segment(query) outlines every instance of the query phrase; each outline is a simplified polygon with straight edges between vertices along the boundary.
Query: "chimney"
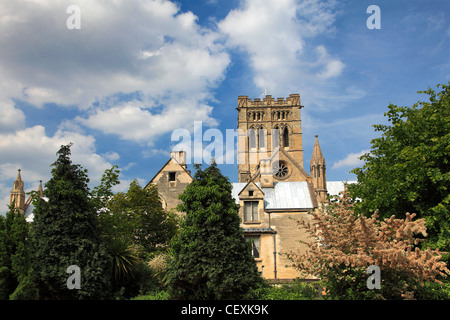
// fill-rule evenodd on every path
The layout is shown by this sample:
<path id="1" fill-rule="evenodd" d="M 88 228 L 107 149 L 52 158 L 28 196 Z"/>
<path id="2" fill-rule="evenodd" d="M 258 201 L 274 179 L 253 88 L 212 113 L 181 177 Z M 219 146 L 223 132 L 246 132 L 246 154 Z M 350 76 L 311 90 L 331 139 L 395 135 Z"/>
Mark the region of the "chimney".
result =
<path id="1" fill-rule="evenodd" d="M 186 152 L 184 151 L 172 151 L 171 154 L 171 158 L 175 160 L 185 169 L 187 168 L 186 163 Z"/>

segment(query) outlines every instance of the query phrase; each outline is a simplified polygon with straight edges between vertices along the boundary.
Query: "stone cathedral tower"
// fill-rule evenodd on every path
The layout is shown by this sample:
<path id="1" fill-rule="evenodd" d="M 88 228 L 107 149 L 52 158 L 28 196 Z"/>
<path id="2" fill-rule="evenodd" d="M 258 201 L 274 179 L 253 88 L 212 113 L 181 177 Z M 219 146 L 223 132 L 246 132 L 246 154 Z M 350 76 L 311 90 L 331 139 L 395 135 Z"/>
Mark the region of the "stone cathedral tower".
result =
<path id="1" fill-rule="evenodd" d="M 256 98 L 252 101 L 246 96 L 238 96 L 238 115 L 239 148 L 238 182 L 247 182 L 251 180 L 255 182 L 261 182 L 262 186 L 272 187 L 274 182 L 305 181 L 312 182 L 309 175 L 303 168 L 303 151 L 301 121 L 300 111 L 302 107 L 299 94 L 291 94 L 287 99 L 279 98 L 275 99 L 268 95 L 263 99 Z"/>

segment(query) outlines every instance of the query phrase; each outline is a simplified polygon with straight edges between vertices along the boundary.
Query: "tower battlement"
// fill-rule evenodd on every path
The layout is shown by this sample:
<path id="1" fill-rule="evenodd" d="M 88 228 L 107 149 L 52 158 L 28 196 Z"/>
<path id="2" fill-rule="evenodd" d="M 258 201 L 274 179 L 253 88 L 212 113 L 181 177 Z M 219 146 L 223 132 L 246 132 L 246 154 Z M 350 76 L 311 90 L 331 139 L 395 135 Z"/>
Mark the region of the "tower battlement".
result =
<path id="1" fill-rule="evenodd" d="M 270 95 L 266 95 L 262 100 L 259 98 L 249 99 L 249 96 L 238 96 L 238 108 L 257 107 L 275 107 L 279 106 L 283 107 L 288 106 L 293 106 L 304 107 L 300 105 L 300 94 L 291 94 L 286 98 L 279 98 L 275 99 Z"/>

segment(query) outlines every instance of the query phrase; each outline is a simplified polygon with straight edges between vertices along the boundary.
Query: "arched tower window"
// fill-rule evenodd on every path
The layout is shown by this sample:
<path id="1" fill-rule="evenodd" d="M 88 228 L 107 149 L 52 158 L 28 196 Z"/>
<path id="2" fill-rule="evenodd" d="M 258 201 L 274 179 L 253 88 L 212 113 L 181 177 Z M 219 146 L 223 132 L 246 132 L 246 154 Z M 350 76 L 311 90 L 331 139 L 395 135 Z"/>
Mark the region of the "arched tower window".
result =
<path id="1" fill-rule="evenodd" d="M 259 146 L 259 148 L 265 148 L 266 146 L 267 131 L 266 130 L 262 125 L 258 130 Z"/>
<path id="2" fill-rule="evenodd" d="M 256 129 L 252 127 L 252 128 L 249 129 L 249 147 L 250 149 L 258 147 L 257 146 L 257 134 Z"/>
<path id="3" fill-rule="evenodd" d="M 286 126 L 283 131 L 283 146 L 285 147 L 289 147 L 289 132 L 287 126 Z"/>

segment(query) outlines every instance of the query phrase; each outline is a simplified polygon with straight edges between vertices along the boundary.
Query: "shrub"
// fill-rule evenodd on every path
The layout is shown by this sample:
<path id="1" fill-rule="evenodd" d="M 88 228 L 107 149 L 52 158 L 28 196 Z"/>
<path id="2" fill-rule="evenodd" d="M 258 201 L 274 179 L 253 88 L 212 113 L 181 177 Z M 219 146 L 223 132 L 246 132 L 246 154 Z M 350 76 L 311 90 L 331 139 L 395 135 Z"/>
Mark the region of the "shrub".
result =
<path id="1" fill-rule="evenodd" d="M 298 279 L 291 283 L 279 285 L 271 285 L 264 288 L 259 293 L 258 299 L 263 300 L 313 300 L 318 299 L 318 288 L 317 284 L 313 283 L 307 283 Z"/>
<path id="2" fill-rule="evenodd" d="M 442 286 L 441 278 L 445 278 L 450 272 L 447 268 L 446 263 L 440 260 L 443 253 L 438 250 L 420 250 L 418 245 L 427 234 L 424 219 L 414 220 L 415 214 L 407 213 L 405 219 L 390 218 L 379 221 L 376 214 L 369 218 L 355 215 L 353 211 L 353 204 L 345 193 L 339 201 L 331 204 L 326 208 L 312 213 L 312 222 L 299 221 L 300 225 L 307 231 L 313 241 L 303 242 L 310 248 L 305 252 L 291 252 L 288 256 L 296 268 L 305 274 L 315 275 L 323 279 L 327 290 L 327 298 L 335 299 L 411 299 L 416 294 L 423 297 L 427 295 L 425 286 L 432 287 L 428 282 L 436 282 Z M 377 265 L 381 271 L 381 289 L 368 290 L 367 285 L 367 280 L 369 276 L 366 271 L 369 265 Z"/>

